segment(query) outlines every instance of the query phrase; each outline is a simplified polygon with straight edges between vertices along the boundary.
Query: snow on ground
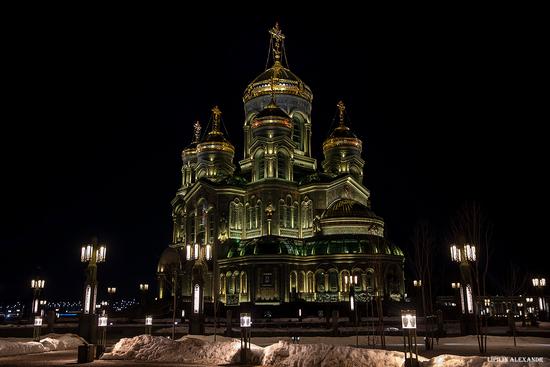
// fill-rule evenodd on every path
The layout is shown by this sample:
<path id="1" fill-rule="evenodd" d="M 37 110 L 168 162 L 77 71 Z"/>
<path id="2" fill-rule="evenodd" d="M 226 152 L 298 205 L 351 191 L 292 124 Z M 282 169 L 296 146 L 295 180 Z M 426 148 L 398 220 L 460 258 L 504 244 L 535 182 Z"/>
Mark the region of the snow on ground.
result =
<path id="1" fill-rule="evenodd" d="M 71 349 L 76 349 L 80 345 L 84 343 L 83 339 L 74 334 L 46 334 L 40 342 L 30 341 L 29 339 L 15 338 L 8 338 L 0 339 L 0 357 L 7 356 L 24 354 L 37 353 L 52 351 Z"/>
<path id="2" fill-rule="evenodd" d="M 345 346 L 339 346 L 324 344 L 292 344 L 282 341 L 265 348 L 262 360 L 262 364 L 266 366 L 287 367 L 301 366 L 306 367 L 326 367 L 330 366 L 355 367 L 401 367 L 404 362 L 404 357 L 402 352 L 371 349 L 361 349 Z M 423 361 L 427 360 L 421 357 L 419 357 Z"/>
<path id="3" fill-rule="evenodd" d="M 264 348 L 252 344 L 250 358 L 252 362 L 271 367 L 327 367 L 331 366 L 356 367 L 401 367 L 404 363 L 404 357 L 403 352 L 384 350 L 356 348 L 344 345 L 338 345 L 322 343 L 310 344 L 292 344 L 287 341 L 279 341 Z M 144 360 L 149 361 L 220 364 L 237 363 L 240 358 L 240 340 L 219 336 L 216 342 L 212 341 L 212 336 L 188 336 L 175 340 L 158 336 L 141 335 L 136 337 L 121 339 L 114 347 L 111 353 L 104 354 L 102 359 Z M 491 362 L 486 357 L 472 356 L 458 356 L 445 354 L 429 359 L 419 356 L 422 367 L 441 367 L 445 366 L 458 367 L 502 367 L 526 365 L 515 362 Z"/>
<path id="4" fill-rule="evenodd" d="M 226 338 L 220 338 L 221 341 L 214 342 L 210 342 L 199 337 L 187 336 L 177 340 L 173 340 L 162 337 L 145 335 L 141 335 L 133 338 L 124 338 L 117 342 L 113 348 L 111 353 L 105 353 L 101 359 L 126 359 L 155 361 L 174 362 L 224 364 L 237 362 L 240 357 L 240 341 L 236 339 Z M 252 360 L 256 362 L 260 361 L 259 357 L 262 355 L 262 347 L 252 346 L 253 355 Z"/>

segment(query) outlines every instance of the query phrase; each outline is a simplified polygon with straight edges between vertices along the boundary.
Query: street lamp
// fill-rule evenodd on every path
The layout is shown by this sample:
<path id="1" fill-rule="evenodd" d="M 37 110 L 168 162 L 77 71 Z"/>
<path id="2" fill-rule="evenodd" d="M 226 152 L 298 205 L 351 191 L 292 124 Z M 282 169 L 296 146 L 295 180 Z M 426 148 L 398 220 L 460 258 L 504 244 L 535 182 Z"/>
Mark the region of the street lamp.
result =
<path id="1" fill-rule="evenodd" d="M 45 280 L 38 278 L 36 278 L 31 280 L 31 287 L 33 291 L 33 298 L 31 312 L 31 317 L 34 315 L 40 314 L 40 303 L 39 298 L 42 290 L 44 289 L 45 285 Z"/>
<path id="2" fill-rule="evenodd" d="M 81 247 L 81 262 L 87 264 L 86 271 L 86 278 L 84 292 L 83 310 L 80 319 L 79 332 L 80 336 L 84 337 L 89 343 L 95 343 L 97 323 L 95 321 L 96 316 L 95 315 L 97 292 L 97 264 L 102 263 L 106 261 L 106 245 L 98 243 L 97 239 L 94 239 L 91 244 L 86 244 Z"/>
<path id="3" fill-rule="evenodd" d="M 140 284 L 139 287 L 140 291 L 145 292 L 146 290 L 147 292 L 149 288 L 149 284 L 145 283 L 144 284 Z"/>
<path id="4" fill-rule="evenodd" d="M 103 313 L 98 319 L 99 335 L 96 351 L 96 357 L 99 357 L 105 351 L 106 341 L 106 331 L 108 323 L 108 318 L 104 310 Z"/>
<path id="5" fill-rule="evenodd" d="M 547 306 L 544 297 L 544 288 L 546 285 L 546 280 L 545 278 L 541 278 L 535 277 L 536 278 L 532 278 L 532 283 L 537 293 L 538 297 L 538 303 L 539 313 L 544 319 L 547 310 Z"/>
<path id="6" fill-rule="evenodd" d="M 403 334 L 404 347 L 405 359 L 405 366 L 409 367 L 413 367 L 418 366 L 418 357 L 416 335 L 417 337 L 416 331 L 417 325 L 416 310 L 401 310 L 401 314 Z"/>

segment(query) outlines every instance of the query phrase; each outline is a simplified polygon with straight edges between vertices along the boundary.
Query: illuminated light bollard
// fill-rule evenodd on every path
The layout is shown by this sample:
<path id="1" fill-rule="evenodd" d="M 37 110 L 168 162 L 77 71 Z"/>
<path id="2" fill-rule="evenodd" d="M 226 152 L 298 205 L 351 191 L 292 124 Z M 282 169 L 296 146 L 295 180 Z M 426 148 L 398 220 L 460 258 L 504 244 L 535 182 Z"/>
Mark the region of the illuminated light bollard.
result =
<path id="1" fill-rule="evenodd" d="M 416 335 L 416 330 L 417 326 L 416 321 L 416 310 L 402 310 L 401 313 L 404 347 L 405 367 L 415 367 L 419 366 L 418 361 L 418 357 Z"/>
<path id="2" fill-rule="evenodd" d="M 147 335 L 151 335 L 152 331 L 152 327 L 153 317 L 151 316 L 146 316 L 145 321 L 145 334 Z"/>
<path id="3" fill-rule="evenodd" d="M 42 326 L 43 322 L 43 318 L 40 316 L 35 316 L 34 321 L 33 336 L 33 340 L 36 341 L 40 341 L 41 331 Z"/>
<path id="4" fill-rule="evenodd" d="M 240 316 L 241 338 L 241 347 L 240 360 L 242 364 L 246 364 L 248 360 L 248 356 L 250 348 L 250 343 L 251 327 L 252 323 L 251 318 L 251 313 L 241 313 Z"/>

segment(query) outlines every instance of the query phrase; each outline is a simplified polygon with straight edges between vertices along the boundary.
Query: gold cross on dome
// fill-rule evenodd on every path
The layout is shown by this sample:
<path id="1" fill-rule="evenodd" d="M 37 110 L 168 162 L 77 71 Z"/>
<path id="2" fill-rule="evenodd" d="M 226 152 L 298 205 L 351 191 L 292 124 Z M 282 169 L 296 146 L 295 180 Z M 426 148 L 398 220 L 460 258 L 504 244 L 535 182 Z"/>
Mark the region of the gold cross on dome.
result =
<path id="1" fill-rule="evenodd" d="M 201 127 L 200 122 L 197 120 L 193 125 L 193 133 L 194 137 L 193 141 L 194 143 L 198 143 L 200 139 L 200 135 Z"/>
<path id="2" fill-rule="evenodd" d="M 275 61 L 279 61 L 281 57 L 281 47 L 283 40 L 284 42 L 285 37 L 280 28 L 278 22 L 276 22 L 274 27 L 268 31 L 271 35 L 271 36 L 274 41 L 273 45 L 273 49 Z"/>
<path id="3" fill-rule="evenodd" d="M 344 125 L 344 113 L 346 108 L 343 101 L 340 100 L 337 104 L 337 106 L 339 110 L 339 121 L 340 125 Z"/>
<path id="4" fill-rule="evenodd" d="M 218 106 L 214 106 L 211 111 L 212 111 L 213 115 L 213 124 L 212 131 L 214 132 L 218 132 L 220 127 L 220 118 L 222 113 Z"/>

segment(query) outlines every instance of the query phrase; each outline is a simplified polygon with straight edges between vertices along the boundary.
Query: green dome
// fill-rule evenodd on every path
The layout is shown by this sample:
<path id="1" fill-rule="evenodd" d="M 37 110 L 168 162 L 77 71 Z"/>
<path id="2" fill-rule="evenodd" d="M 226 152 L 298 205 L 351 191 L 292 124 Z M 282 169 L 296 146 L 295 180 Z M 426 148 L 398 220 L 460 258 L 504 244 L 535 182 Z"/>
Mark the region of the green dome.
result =
<path id="1" fill-rule="evenodd" d="M 375 214 L 371 209 L 364 205 L 354 200 L 348 199 L 339 199 L 331 204 L 325 211 L 322 216 L 322 218 L 331 218 L 354 217 L 369 218 L 382 219 Z"/>
<path id="2" fill-rule="evenodd" d="M 382 237 L 371 235 L 357 235 L 351 236 L 332 235 L 328 236 L 313 237 L 304 241 L 305 251 L 307 255 L 321 255 L 344 254 L 366 254 L 375 255 L 379 254 L 384 255 L 404 256 L 401 249 L 386 239 Z"/>
<path id="3" fill-rule="evenodd" d="M 383 255 L 405 256 L 399 247 L 382 237 L 371 235 L 355 235 L 351 236 L 333 235 L 327 236 L 317 236 L 302 240 L 276 236 L 259 237 L 249 240 L 238 241 L 236 240 L 227 240 L 227 246 L 226 258 L 233 258 L 247 256 L 272 255 L 311 256 L 322 255 L 348 254 Z"/>
<path id="4" fill-rule="evenodd" d="M 303 246 L 300 240 L 275 236 L 268 236 L 264 237 L 260 237 L 248 240 L 232 243 L 227 253 L 227 258 L 230 258 L 243 256 L 266 255 L 286 255 L 303 256 Z"/>

